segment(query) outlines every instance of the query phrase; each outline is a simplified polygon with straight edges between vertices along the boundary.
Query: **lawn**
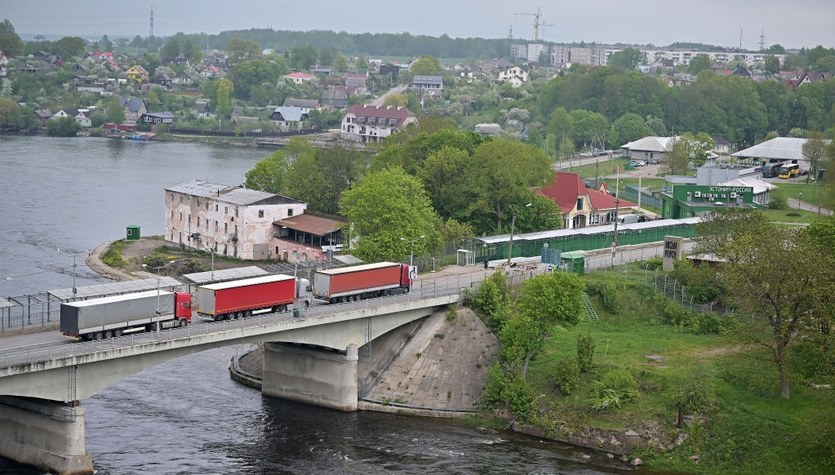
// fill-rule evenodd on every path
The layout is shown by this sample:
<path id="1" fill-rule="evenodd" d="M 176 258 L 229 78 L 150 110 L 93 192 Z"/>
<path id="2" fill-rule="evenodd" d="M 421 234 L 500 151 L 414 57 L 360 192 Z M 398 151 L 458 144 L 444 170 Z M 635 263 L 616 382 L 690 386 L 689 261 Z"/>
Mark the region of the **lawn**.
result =
<path id="1" fill-rule="evenodd" d="M 624 169 L 625 165 L 629 162 L 629 158 L 620 158 L 608 159 L 608 157 L 598 157 L 600 158 L 598 163 L 592 163 L 584 165 L 559 169 L 562 171 L 567 171 L 579 174 L 582 178 L 593 179 L 597 176 L 603 177 L 609 175 L 615 175 L 617 172 L 617 167 L 620 167 L 621 173 Z"/>
<path id="2" fill-rule="evenodd" d="M 690 327 L 665 324 L 660 316 L 668 301 L 645 286 L 639 275 L 593 274 L 586 276 L 587 282 L 617 286 L 617 313 L 608 312 L 598 297 L 591 297 L 600 321 L 591 321 L 584 317 L 578 325 L 552 332 L 541 355 L 532 361 L 527 377 L 535 394 L 541 394 L 538 413 L 564 427 L 610 429 L 634 429 L 655 426 L 660 434 L 673 435 L 676 412 L 671 404 L 671 395 L 681 378 L 691 376 L 694 368 L 701 368 L 710 376 L 715 388 L 716 407 L 705 415 L 705 424 L 685 429 L 688 439 L 677 449 L 662 452 L 648 451 L 639 454 L 651 468 L 684 473 L 753 473 L 766 474 L 797 473 L 835 473 L 835 453 L 826 452 L 832 447 L 831 439 L 816 439 L 817 433 L 829 434 L 829 425 L 835 417 L 833 390 L 811 389 L 807 383 L 832 383 L 834 378 L 817 376 L 814 352 L 793 341 L 791 385 L 793 397 L 788 401 L 778 398 L 778 376 L 766 350 L 743 343 L 739 335 L 697 334 Z M 620 408 L 598 411 L 591 409 L 594 382 L 613 369 L 627 369 L 637 380 L 640 391 L 639 399 L 624 403 Z M 576 358 L 577 335 L 591 335 L 596 341 L 594 371 L 581 376 L 579 388 L 569 396 L 563 396 L 556 392 L 553 382 L 554 369 L 566 358 Z M 698 454 L 698 463 L 689 458 Z"/>
<path id="3" fill-rule="evenodd" d="M 797 199 L 811 203 L 816 204 L 817 202 L 818 193 L 821 189 L 821 187 L 814 183 L 803 183 L 784 181 L 779 182 L 781 183 L 777 183 L 778 189 L 784 193 L 788 197 Z"/>
<path id="4" fill-rule="evenodd" d="M 779 210 L 765 209 L 766 208 L 760 210 L 769 220 L 781 223 L 787 223 L 799 225 L 807 225 L 816 221 L 819 217 L 816 213 L 807 211 L 790 209 L 786 210 Z"/>

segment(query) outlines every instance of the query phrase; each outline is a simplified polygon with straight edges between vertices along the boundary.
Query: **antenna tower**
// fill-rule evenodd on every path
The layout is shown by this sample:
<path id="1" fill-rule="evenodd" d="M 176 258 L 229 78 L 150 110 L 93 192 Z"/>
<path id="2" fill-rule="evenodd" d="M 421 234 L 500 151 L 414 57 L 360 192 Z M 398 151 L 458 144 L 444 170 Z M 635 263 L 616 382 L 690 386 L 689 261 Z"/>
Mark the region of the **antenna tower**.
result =
<path id="1" fill-rule="evenodd" d="M 153 6 L 151 6 L 150 16 L 149 31 L 149 37 L 153 37 L 154 35 L 154 25 L 153 10 Z"/>
<path id="2" fill-rule="evenodd" d="M 764 30 L 761 31 L 759 46 L 760 46 L 760 51 L 766 50 L 765 49 L 765 41 Z"/>
<path id="3" fill-rule="evenodd" d="M 511 41 L 513 40 L 513 29 L 512 24 L 511 22 L 509 29 L 508 39 Z"/>
<path id="4" fill-rule="evenodd" d="M 740 28 L 740 29 L 739 48 L 742 49 L 742 38 L 743 30 L 744 29 Z"/>

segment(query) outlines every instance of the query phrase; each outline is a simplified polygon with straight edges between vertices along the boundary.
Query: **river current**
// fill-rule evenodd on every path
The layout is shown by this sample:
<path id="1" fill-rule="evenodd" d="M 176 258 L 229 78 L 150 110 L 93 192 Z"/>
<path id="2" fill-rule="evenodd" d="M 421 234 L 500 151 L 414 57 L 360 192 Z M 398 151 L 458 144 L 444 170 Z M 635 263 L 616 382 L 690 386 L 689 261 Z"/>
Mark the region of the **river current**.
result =
<path id="1" fill-rule="evenodd" d="M 475 428 L 459 422 L 365 412 L 343 413 L 260 396 L 259 391 L 233 383 L 228 374 L 229 359 L 250 349 L 240 344 L 168 361 L 118 383 L 81 402 L 86 411 L 86 445 L 98 474 L 384 474 L 506 473 L 510 474 L 619 473 L 616 469 L 599 469 L 578 461 L 572 448 L 513 434 Z M 61 139 L 41 137 L 0 136 L 0 297 L 18 296 L 73 286 L 73 255 L 78 265 L 74 276 L 78 287 L 106 282 L 83 265 L 87 252 L 104 241 L 122 238 L 128 225 L 140 225 L 142 235 L 162 235 L 164 188 L 196 178 L 224 184 L 240 184 L 247 170 L 270 152 L 265 150 L 182 143 L 132 142 L 94 138 Z M 0 474 L 36 474 L 41 473 L 0 458 Z M 594 460 L 605 462 L 605 457 L 594 456 Z"/>

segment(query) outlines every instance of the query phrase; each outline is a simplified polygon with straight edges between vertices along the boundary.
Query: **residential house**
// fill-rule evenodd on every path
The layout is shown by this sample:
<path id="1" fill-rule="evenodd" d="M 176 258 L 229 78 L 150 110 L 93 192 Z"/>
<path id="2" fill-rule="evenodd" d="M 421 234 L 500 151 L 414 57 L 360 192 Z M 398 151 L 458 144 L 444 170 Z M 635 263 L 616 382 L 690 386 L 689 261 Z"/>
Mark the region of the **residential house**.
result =
<path id="1" fill-rule="evenodd" d="M 120 103 L 124 108 L 125 122 L 130 123 L 136 123 L 142 115 L 148 112 L 148 108 L 144 99 L 134 97 L 120 98 Z"/>
<path id="2" fill-rule="evenodd" d="M 200 180 L 193 180 L 165 188 L 165 240 L 196 250 L 212 249 L 217 254 L 247 260 L 279 259 L 278 237 L 281 231 L 274 223 L 283 219 L 303 214 L 308 204 L 285 196 L 246 188 L 212 183 Z"/>
<path id="3" fill-rule="evenodd" d="M 174 78 L 172 79 L 172 83 L 176 85 L 185 86 L 190 86 L 196 82 L 192 74 L 188 71 L 183 71 Z"/>
<path id="4" fill-rule="evenodd" d="M 8 71 L 7 66 L 3 65 L 0 65 L 0 77 L 7 77 L 8 73 Z"/>
<path id="5" fill-rule="evenodd" d="M 282 78 L 288 81 L 292 82 L 296 84 L 303 84 L 308 83 L 315 80 L 315 76 L 307 73 L 301 72 L 295 72 L 282 76 Z"/>
<path id="6" fill-rule="evenodd" d="M 375 142 L 390 135 L 399 128 L 417 121 L 417 117 L 408 109 L 401 107 L 384 107 L 361 105 L 354 105 L 348 107 L 342 120 L 341 131 L 343 138 L 363 143 L 370 142 Z"/>
<path id="7" fill-rule="evenodd" d="M 145 113 L 140 116 L 139 121 L 140 122 L 148 124 L 170 124 L 174 122 L 174 117 L 172 113 L 167 111 L 165 112 L 149 112 Z"/>
<path id="8" fill-rule="evenodd" d="M 343 84 L 348 89 L 349 95 L 358 94 L 367 94 L 367 74 L 345 73 L 343 77 Z"/>
<path id="9" fill-rule="evenodd" d="M 283 104 L 286 107 L 295 107 L 301 109 L 305 114 L 309 114 L 313 110 L 318 109 L 319 105 L 319 101 L 315 99 L 300 99 L 288 97 L 285 100 Z"/>
<path id="10" fill-rule="evenodd" d="M 10 60 L 1 50 L 0 52 L 0 65 L 4 66 L 9 64 Z"/>
<path id="11" fill-rule="evenodd" d="M 332 75 L 333 71 L 333 67 L 319 66 L 315 66 L 317 67 L 312 67 L 310 70 L 311 73 L 317 76 L 328 76 Z"/>
<path id="12" fill-rule="evenodd" d="M 714 141 L 714 145 L 713 152 L 719 155 L 729 155 L 732 150 L 732 144 L 728 141 L 722 137 L 718 136 L 711 136 Z"/>
<path id="13" fill-rule="evenodd" d="M 283 106 L 279 106 L 274 109 L 270 117 L 273 122 L 277 125 L 279 129 L 284 131 L 292 129 L 300 130 L 303 126 L 303 121 L 308 118 L 308 114 L 301 107 Z"/>
<path id="14" fill-rule="evenodd" d="M 529 78 L 528 72 L 517 66 L 499 72 L 498 79 L 501 82 L 505 82 L 510 83 L 512 87 L 519 87 L 524 83 L 528 82 Z"/>
<path id="15" fill-rule="evenodd" d="M 589 226 L 607 224 L 614 222 L 621 215 L 636 207 L 636 205 L 628 201 L 617 198 L 609 193 L 605 185 L 598 190 L 588 188 L 578 174 L 566 172 L 556 172 L 554 181 L 538 190 L 538 194 L 554 201 L 559 207 L 562 213 L 563 221 L 562 229 L 575 229 Z"/>
<path id="16" fill-rule="evenodd" d="M 149 73 L 145 68 L 140 65 L 133 65 L 125 71 L 129 81 L 133 81 L 141 84 L 149 81 Z"/>
<path id="17" fill-rule="evenodd" d="M 477 133 L 484 136 L 501 136 L 504 132 L 500 124 L 496 123 L 482 123 L 475 125 L 474 130 Z"/>
<path id="18" fill-rule="evenodd" d="M 677 137 L 665 137 L 650 136 L 622 145 L 620 148 L 627 150 L 627 154 L 629 158 L 637 160 L 645 160 L 656 159 L 662 162 L 667 155 L 672 149 L 672 145 Z"/>
<path id="19" fill-rule="evenodd" d="M 45 125 L 46 123 L 54 114 L 51 110 L 47 109 L 40 109 L 33 111 L 37 119 L 41 124 L 41 125 Z"/>
<path id="20" fill-rule="evenodd" d="M 207 100 L 197 100 L 192 111 L 192 112 L 196 117 L 201 118 L 214 118 L 215 114 L 210 111 Z"/>
<path id="21" fill-rule="evenodd" d="M 86 57 L 91 58 L 99 64 L 102 65 L 111 71 L 118 71 L 120 68 L 117 61 L 115 59 L 112 52 L 104 52 L 92 51 L 88 52 Z"/>
<path id="22" fill-rule="evenodd" d="M 84 108 L 86 109 L 78 109 L 77 113 L 74 116 L 74 118 L 78 124 L 85 128 L 88 128 L 92 126 L 91 118 L 92 110 Z"/>
<path id="23" fill-rule="evenodd" d="M 327 109 L 345 109 L 348 105 L 348 93 L 346 88 L 342 87 L 334 87 L 332 86 L 322 91 L 321 102 L 322 106 Z"/>
<path id="24" fill-rule="evenodd" d="M 55 112 L 48 120 L 56 120 L 64 118 L 73 118 L 78 113 L 77 109 L 62 109 Z"/>
<path id="25" fill-rule="evenodd" d="M 419 97 L 430 96 L 441 96 L 443 91 L 443 76 L 414 76 L 412 81 L 411 86 L 417 93 Z"/>

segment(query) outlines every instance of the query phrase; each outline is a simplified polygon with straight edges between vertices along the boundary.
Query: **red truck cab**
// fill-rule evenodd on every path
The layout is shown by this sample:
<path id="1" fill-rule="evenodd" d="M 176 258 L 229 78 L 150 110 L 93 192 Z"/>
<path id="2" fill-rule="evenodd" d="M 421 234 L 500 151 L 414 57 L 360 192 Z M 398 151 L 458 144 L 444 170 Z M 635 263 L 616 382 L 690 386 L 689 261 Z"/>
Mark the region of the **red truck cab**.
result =
<path id="1" fill-rule="evenodd" d="M 192 298 L 190 293 L 184 292 L 175 292 L 174 307 L 174 311 L 175 319 L 184 327 L 183 320 L 189 324 L 192 322 Z"/>

